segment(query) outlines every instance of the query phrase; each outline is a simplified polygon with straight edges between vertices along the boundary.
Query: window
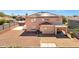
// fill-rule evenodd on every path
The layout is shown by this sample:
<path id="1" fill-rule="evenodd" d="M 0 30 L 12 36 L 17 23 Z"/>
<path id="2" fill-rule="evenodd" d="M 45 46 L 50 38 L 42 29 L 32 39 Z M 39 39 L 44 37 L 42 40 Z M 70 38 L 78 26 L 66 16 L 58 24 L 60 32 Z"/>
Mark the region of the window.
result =
<path id="1" fill-rule="evenodd" d="M 35 22 L 37 20 L 35 19 L 31 19 L 31 22 Z"/>
<path id="2" fill-rule="evenodd" d="M 45 21 L 45 19 L 42 19 L 42 21 Z"/>
<path id="3" fill-rule="evenodd" d="M 47 21 L 48 21 L 48 19 L 44 19 Z"/>
<path id="4" fill-rule="evenodd" d="M 41 20 L 47 22 L 49 20 L 47 19 L 43 19 Z"/>

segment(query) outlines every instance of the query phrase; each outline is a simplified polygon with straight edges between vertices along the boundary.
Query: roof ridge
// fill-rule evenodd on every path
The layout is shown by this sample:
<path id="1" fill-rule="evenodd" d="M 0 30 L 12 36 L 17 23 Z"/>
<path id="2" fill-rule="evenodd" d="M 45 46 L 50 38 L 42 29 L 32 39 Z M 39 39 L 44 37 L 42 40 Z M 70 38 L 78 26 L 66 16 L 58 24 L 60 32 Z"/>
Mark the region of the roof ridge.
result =
<path id="1" fill-rule="evenodd" d="M 47 12 L 37 12 L 35 13 L 34 13 L 28 16 L 41 16 L 42 14 L 43 13 L 47 13 L 51 15 L 49 16 L 54 16 L 52 15 L 57 16 L 59 16 L 53 13 Z"/>

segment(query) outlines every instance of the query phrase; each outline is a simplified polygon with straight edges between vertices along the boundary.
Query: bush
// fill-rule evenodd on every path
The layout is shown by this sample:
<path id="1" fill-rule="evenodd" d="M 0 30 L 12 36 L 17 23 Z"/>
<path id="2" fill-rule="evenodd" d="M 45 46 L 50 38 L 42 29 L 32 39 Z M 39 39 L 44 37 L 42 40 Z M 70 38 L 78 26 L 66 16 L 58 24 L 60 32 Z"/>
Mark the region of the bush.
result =
<path id="1" fill-rule="evenodd" d="M 16 19 L 17 16 L 12 16 L 13 19 Z"/>
<path id="2" fill-rule="evenodd" d="M 67 20 L 64 16 L 63 18 L 63 23 L 66 24 L 67 24 Z"/>
<path id="3" fill-rule="evenodd" d="M 5 23 L 10 23 L 10 20 L 5 20 Z"/>
<path id="4" fill-rule="evenodd" d="M 74 38 L 75 37 L 75 33 L 74 32 L 70 32 L 71 37 Z"/>
<path id="5" fill-rule="evenodd" d="M 0 25 L 4 24 L 5 22 L 5 20 L 4 19 L 0 19 Z"/>
<path id="6" fill-rule="evenodd" d="M 10 23 L 10 20 L 8 20 L 0 19 L 0 25 L 3 25 L 5 23 Z"/>

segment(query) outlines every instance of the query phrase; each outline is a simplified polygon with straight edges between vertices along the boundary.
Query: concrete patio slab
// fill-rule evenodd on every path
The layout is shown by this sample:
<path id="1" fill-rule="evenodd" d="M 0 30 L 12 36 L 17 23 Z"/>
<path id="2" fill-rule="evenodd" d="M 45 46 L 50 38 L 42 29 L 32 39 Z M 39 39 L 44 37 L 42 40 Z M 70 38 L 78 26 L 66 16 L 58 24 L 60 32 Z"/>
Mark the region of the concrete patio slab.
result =
<path id="1" fill-rule="evenodd" d="M 56 44 L 54 43 L 40 43 L 40 47 L 56 47 Z"/>
<path id="2" fill-rule="evenodd" d="M 19 26 L 13 29 L 14 30 L 23 30 L 23 26 Z"/>

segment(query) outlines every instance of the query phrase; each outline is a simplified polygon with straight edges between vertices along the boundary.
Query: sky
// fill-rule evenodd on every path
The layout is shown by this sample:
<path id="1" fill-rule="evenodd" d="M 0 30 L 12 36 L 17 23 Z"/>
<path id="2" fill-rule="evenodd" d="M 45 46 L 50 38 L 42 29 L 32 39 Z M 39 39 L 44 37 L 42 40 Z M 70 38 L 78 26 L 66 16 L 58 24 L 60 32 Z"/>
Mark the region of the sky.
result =
<path id="1" fill-rule="evenodd" d="M 75 15 L 79 15 L 79 10 L 0 10 L 0 12 L 2 12 L 9 15 L 25 15 L 27 12 L 30 16 L 30 14 L 38 12 L 48 12 L 53 13 L 58 15 L 71 16 Z"/>

